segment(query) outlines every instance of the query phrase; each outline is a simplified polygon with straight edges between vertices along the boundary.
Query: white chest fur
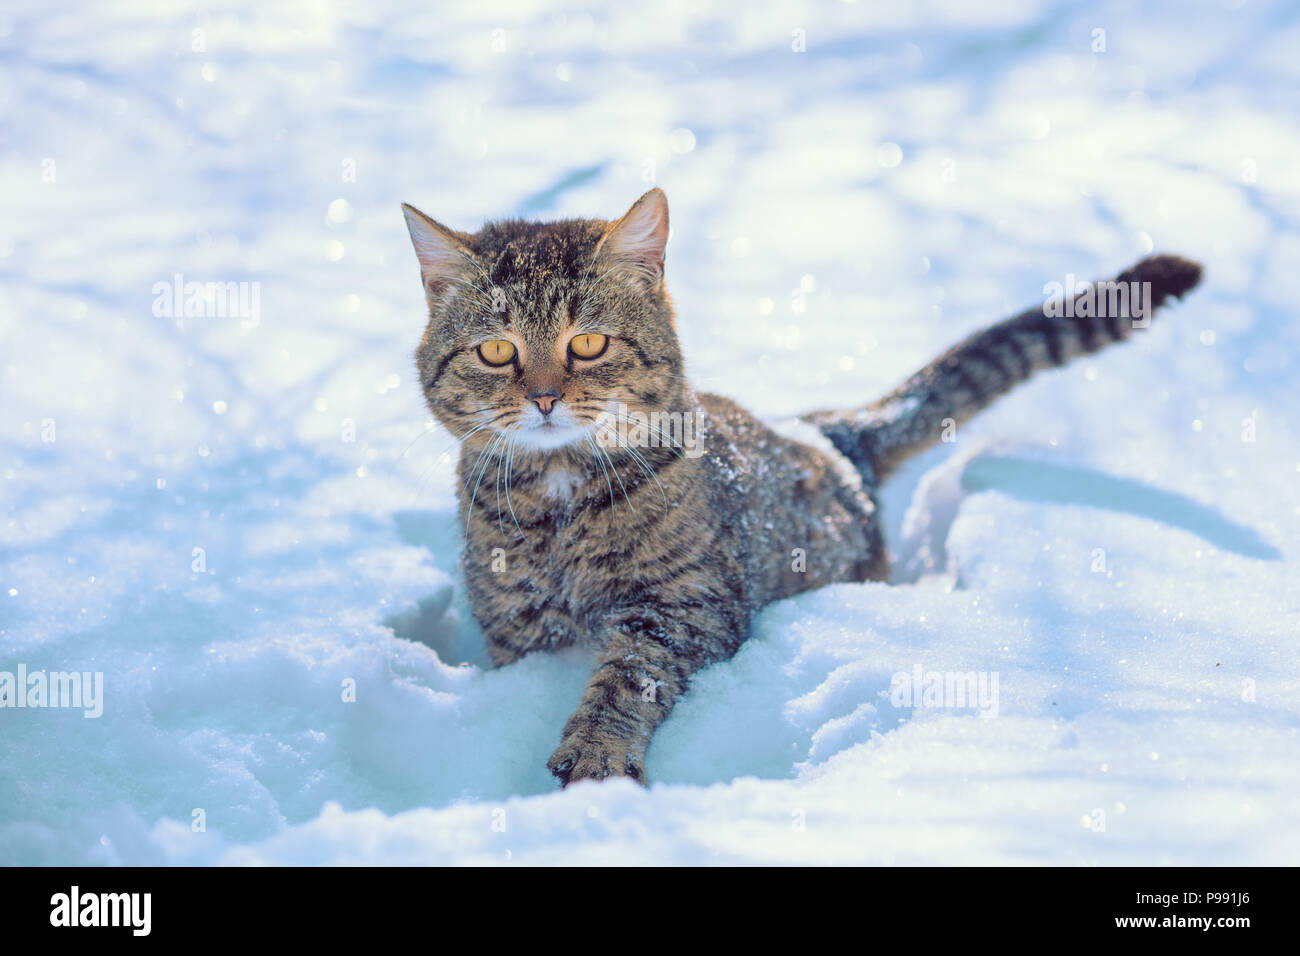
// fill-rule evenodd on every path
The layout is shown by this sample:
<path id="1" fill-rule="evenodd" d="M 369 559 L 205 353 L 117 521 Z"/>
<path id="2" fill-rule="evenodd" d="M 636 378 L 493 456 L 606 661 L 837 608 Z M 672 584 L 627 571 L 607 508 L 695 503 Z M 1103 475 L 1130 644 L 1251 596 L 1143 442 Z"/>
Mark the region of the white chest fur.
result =
<path id="1" fill-rule="evenodd" d="M 548 497 L 563 501 L 569 500 L 572 496 L 578 482 L 577 476 L 568 470 L 561 468 L 553 468 L 546 474 L 544 487 L 545 493 Z"/>

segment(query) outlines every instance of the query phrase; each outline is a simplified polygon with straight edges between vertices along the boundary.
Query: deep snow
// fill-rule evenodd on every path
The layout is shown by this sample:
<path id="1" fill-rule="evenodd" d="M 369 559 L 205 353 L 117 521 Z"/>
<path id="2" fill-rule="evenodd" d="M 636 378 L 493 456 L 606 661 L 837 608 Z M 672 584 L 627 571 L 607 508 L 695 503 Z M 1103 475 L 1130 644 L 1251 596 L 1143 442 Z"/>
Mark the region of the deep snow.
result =
<path id="1" fill-rule="evenodd" d="M 1038 2 L 654 4 L 137 5 L 96 9 L 57 1 L 0 12 L 0 666 L 104 673 L 104 712 L 0 708 L 0 863 L 475 862 L 1300 863 L 1300 434 L 1293 368 L 1300 353 L 1300 127 L 1300 8 L 1286 3 L 1073 4 Z M 488 670 L 457 579 L 452 439 L 429 425 L 411 372 L 423 303 L 398 204 L 408 200 L 456 229 L 496 216 L 618 215 L 653 181 L 667 189 L 674 221 L 667 271 L 695 381 L 773 416 L 874 397 L 967 332 L 1042 299 L 1044 283 L 1107 277 L 1153 247 L 1203 259 L 1206 285 L 1131 343 L 1032 382 L 911 465 L 886 488 L 885 508 L 903 585 L 836 586 L 770 607 L 735 660 L 708 668 L 653 741 L 647 792 L 621 780 L 558 792 L 544 765 L 586 676 L 579 652 Z M 916 670 L 997 676 L 996 713 L 898 705 L 890 684 Z M 184 280 L 257 283 L 257 308 L 217 317 L 161 317 L 155 285 Z"/>

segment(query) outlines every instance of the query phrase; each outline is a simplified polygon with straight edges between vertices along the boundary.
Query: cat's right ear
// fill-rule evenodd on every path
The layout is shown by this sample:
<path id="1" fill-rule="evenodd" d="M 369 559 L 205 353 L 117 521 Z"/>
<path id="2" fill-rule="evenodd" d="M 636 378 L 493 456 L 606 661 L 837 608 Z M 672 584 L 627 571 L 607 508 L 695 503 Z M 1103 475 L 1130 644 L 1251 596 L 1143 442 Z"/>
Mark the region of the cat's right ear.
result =
<path id="1" fill-rule="evenodd" d="M 465 275 L 474 262 L 472 256 L 452 231 L 441 225 L 410 205 L 403 203 L 402 209 L 420 268 L 427 299 L 431 306 L 444 298 L 455 284 L 465 282 Z"/>

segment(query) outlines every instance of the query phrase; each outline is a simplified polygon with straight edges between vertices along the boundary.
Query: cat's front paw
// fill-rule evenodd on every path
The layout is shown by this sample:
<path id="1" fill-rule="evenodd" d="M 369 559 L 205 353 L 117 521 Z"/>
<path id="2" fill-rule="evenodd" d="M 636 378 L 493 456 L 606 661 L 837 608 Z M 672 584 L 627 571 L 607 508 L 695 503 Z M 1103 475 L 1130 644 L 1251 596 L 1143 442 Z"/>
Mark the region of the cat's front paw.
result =
<path id="1" fill-rule="evenodd" d="M 613 776 L 626 776 L 645 786 L 644 755 L 620 738 L 580 737 L 576 735 L 565 739 L 548 760 L 548 768 L 564 787 L 580 780 L 601 780 Z"/>

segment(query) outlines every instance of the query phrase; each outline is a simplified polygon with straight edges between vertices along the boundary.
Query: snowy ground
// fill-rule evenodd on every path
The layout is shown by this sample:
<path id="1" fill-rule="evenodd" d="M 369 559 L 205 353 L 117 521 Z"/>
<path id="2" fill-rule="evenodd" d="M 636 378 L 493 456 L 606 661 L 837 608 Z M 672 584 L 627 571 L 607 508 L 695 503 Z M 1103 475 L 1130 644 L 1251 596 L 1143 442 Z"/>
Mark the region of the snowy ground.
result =
<path id="1" fill-rule="evenodd" d="M 0 670 L 102 671 L 104 711 L 0 708 L 0 863 L 439 862 L 1300 863 L 1300 431 L 1294 372 L 1300 353 L 1299 7 L 1251 2 L 1078 4 L 1037 2 L 633 4 L 512 3 L 101 5 L 53 1 L 0 13 Z M 900 586 L 839 586 L 770 607 L 737 658 L 705 671 L 651 746 L 648 791 L 620 781 L 557 792 L 543 765 L 586 677 L 580 657 L 538 657 L 488 672 L 458 579 L 451 438 L 429 426 L 411 371 L 423 318 L 417 270 L 397 207 L 405 199 L 458 229 L 497 215 L 619 215 L 653 181 L 666 188 L 674 214 L 667 272 L 695 381 L 774 416 L 878 394 L 964 333 L 1043 298 L 1043 283 L 1108 276 L 1153 247 L 1205 260 L 1206 286 L 1132 343 L 1033 382 L 911 466 L 886 489 L 890 528 L 907 570 L 902 518 L 918 488 L 925 505 L 908 524 L 949 571 Z M 890 681 L 915 669 L 997 676 L 997 713 L 898 705 Z M 258 308 L 212 317 L 159 316 L 154 286 L 184 280 L 257 283 Z"/>

